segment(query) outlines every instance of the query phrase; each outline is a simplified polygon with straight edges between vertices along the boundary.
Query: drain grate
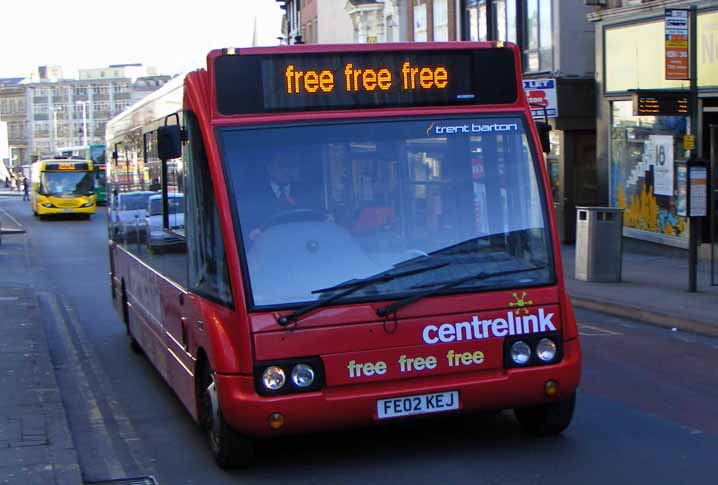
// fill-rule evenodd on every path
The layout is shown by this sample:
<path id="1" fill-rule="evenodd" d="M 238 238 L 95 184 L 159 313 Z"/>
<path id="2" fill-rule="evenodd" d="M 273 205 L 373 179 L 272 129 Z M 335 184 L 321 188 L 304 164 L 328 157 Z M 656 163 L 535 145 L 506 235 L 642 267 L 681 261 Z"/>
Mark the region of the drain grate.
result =
<path id="1" fill-rule="evenodd" d="M 158 485 L 158 481 L 153 477 L 139 477 L 133 478 L 115 479 L 99 481 L 87 482 L 86 481 L 85 485 Z"/>

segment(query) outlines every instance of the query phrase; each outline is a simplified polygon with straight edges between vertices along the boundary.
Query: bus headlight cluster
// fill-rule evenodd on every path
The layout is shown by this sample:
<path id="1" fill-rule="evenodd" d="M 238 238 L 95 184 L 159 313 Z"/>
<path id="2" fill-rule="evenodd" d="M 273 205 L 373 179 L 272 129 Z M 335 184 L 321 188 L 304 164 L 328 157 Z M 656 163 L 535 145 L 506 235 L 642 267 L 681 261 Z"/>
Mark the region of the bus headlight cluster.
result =
<path id="1" fill-rule="evenodd" d="M 90 199 L 81 206 L 82 207 L 90 207 L 95 203 Z"/>
<path id="2" fill-rule="evenodd" d="M 544 334 L 535 336 L 524 336 L 505 341 L 504 354 L 504 366 L 508 368 L 513 367 L 524 367 L 549 364 L 559 361 L 562 357 L 560 342 L 560 335 L 556 334 Z"/>
<path id="3" fill-rule="evenodd" d="M 536 355 L 544 362 L 549 362 L 553 360 L 556 355 L 557 347 L 555 343 L 551 339 L 547 338 L 543 338 L 536 344 Z"/>
<path id="4" fill-rule="evenodd" d="M 514 363 L 519 365 L 523 365 L 527 363 L 530 359 L 531 355 L 531 349 L 527 343 L 523 341 L 516 341 L 511 347 L 511 357 Z"/>
<path id="5" fill-rule="evenodd" d="M 310 386 L 314 382 L 315 374 L 313 369 L 309 365 L 303 364 L 297 364 L 293 369 L 291 375 L 292 383 L 296 386 L 300 388 L 305 388 Z"/>
<path id="6" fill-rule="evenodd" d="M 317 390 L 323 386 L 323 367 L 320 358 L 312 359 L 306 359 L 259 364 L 255 364 L 255 382 L 258 395 L 272 395 Z"/>
<path id="7" fill-rule="evenodd" d="M 53 206 L 53 204 L 49 202 L 44 202 L 46 203 L 42 203 L 41 205 L 46 208 L 52 208 Z"/>
<path id="8" fill-rule="evenodd" d="M 266 368 L 262 375 L 262 381 L 265 387 L 266 388 L 271 391 L 276 391 L 282 388 L 286 381 L 286 377 L 284 372 L 281 367 L 271 366 Z"/>

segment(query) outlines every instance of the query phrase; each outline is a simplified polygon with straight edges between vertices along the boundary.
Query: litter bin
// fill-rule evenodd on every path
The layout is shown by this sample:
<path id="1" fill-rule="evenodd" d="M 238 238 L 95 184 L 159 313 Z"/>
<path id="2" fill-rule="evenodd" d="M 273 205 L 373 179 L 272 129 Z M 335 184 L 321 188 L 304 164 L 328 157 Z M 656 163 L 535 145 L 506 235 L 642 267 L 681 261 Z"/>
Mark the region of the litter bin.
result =
<path id="1" fill-rule="evenodd" d="M 606 207 L 577 207 L 575 267 L 575 276 L 577 280 L 601 282 L 621 282 L 622 258 L 622 243 L 623 209 Z"/>

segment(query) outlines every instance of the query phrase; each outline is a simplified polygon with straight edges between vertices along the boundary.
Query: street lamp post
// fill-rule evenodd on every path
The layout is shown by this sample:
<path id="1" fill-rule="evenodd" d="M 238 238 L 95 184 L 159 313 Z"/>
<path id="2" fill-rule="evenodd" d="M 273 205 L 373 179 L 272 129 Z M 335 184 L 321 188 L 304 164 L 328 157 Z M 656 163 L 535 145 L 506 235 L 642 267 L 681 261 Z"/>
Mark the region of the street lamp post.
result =
<path id="1" fill-rule="evenodd" d="M 87 146 L 88 145 L 87 140 L 87 113 L 86 109 L 88 102 L 89 101 L 76 101 L 76 104 L 82 106 L 82 110 L 83 132 L 83 146 Z"/>

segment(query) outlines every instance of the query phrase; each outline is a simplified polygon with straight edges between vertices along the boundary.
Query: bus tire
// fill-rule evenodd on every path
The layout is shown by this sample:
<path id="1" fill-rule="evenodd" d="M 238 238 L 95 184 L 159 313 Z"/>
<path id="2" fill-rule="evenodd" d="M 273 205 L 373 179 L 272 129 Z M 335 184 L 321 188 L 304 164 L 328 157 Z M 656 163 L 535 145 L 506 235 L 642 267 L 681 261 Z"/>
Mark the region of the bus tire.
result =
<path id="1" fill-rule="evenodd" d="M 199 421 L 203 431 L 207 436 L 212 454 L 218 466 L 223 469 L 227 469 L 247 466 L 253 461 L 254 449 L 252 441 L 233 430 L 223 418 L 219 403 L 218 395 L 214 373 L 206 359 L 202 363 L 200 373 L 199 390 Z"/>
<path id="2" fill-rule="evenodd" d="M 571 396 L 562 401 L 525 408 L 518 408 L 514 409 L 514 413 L 523 430 L 528 433 L 538 436 L 551 436 L 558 435 L 568 427 L 572 419 L 575 406 L 575 402 L 576 396 L 574 392 Z"/>

